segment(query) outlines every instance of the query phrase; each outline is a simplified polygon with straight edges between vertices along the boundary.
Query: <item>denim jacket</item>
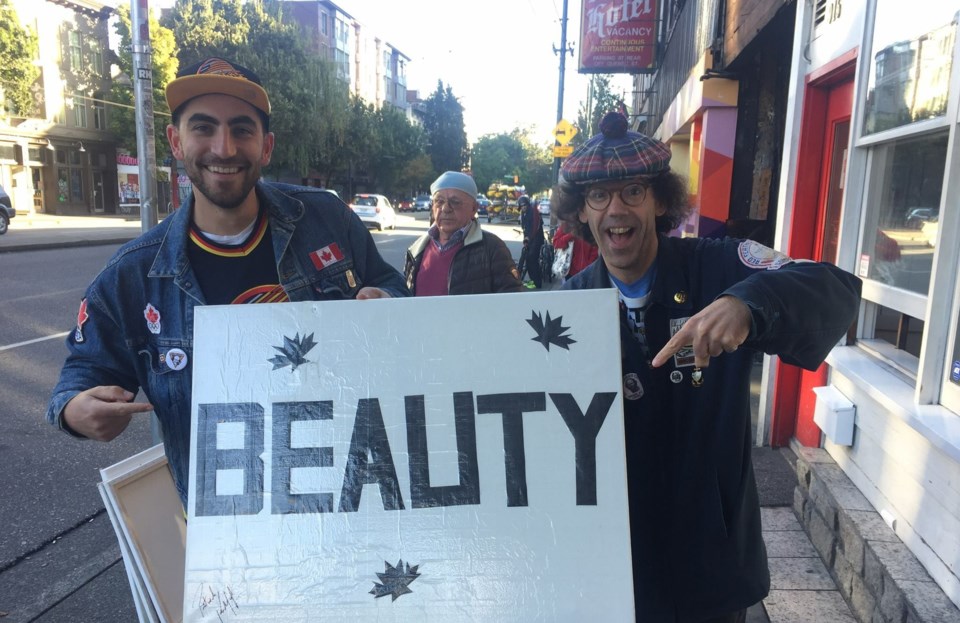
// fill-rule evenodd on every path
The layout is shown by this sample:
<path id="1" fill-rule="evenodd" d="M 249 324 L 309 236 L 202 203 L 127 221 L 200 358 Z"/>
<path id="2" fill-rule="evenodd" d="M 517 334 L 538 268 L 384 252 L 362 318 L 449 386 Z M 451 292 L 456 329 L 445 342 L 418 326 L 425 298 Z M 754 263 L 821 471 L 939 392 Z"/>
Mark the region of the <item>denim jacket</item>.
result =
<path id="1" fill-rule="evenodd" d="M 206 304 L 187 256 L 193 198 L 157 226 L 121 247 L 90 285 L 78 315 L 77 327 L 67 336 L 68 355 L 46 413 L 47 421 L 76 436 L 62 420 L 63 407 L 79 392 L 96 386 L 117 385 L 135 393 L 142 387 L 161 424 L 164 447 L 180 497 L 186 502 L 190 440 L 194 307 Z M 380 287 L 393 296 L 410 296 L 400 273 L 383 260 L 365 226 L 352 211 L 328 191 L 297 186 L 259 182 L 255 185 L 261 207 L 267 211 L 280 283 L 291 301 L 352 299 L 363 286 Z M 313 252 L 325 252 L 323 262 Z"/>

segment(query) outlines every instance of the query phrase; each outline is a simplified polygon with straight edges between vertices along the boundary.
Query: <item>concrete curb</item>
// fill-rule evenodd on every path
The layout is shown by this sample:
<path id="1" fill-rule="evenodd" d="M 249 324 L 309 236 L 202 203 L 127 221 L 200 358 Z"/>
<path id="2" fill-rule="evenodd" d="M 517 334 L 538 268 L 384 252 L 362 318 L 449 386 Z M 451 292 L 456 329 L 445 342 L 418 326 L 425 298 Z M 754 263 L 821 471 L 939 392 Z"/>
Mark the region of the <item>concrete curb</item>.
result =
<path id="1" fill-rule="evenodd" d="M 84 239 L 65 241 L 51 241 L 5 245 L 0 244 L 0 253 L 40 250 L 60 249 L 64 248 L 122 244 L 130 241 L 136 238 L 136 236 L 128 236 L 124 237 L 119 237 L 99 239 Z"/>

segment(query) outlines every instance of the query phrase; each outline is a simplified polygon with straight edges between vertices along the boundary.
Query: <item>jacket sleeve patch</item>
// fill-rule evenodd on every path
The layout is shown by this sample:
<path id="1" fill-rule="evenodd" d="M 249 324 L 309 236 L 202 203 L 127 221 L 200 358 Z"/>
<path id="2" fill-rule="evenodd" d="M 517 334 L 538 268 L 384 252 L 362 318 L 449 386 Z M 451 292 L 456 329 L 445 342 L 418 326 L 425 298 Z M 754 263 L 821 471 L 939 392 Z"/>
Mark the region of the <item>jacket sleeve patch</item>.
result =
<path id="1" fill-rule="evenodd" d="M 782 266 L 793 261 L 790 257 L 778 251 L 769 248 L 755 241 L 749 240 L 742 241 L 738 248 L 738 256 L 741 262 L 748 267 L 758 269 L 776 270 Z"/>

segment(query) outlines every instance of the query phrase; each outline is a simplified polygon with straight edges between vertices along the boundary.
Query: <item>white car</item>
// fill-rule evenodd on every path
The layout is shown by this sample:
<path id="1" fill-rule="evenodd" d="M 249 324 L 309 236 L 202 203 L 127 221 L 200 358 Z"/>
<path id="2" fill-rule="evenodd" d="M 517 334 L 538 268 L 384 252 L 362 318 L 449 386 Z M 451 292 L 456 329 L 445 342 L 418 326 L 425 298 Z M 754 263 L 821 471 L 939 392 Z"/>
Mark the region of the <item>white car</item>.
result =
<path id="1" fill-rule="evenodd" d="M 377 194 L 356 194 L 350 202 L 350 207 L 367 226 L 375 226 L 380 232 L 384 229 L 396 229 L 396 213 L 391 203 L 385 196 Z"/>
<path id="2" fill-rule="evenodd" d="M 538 207 L 539 211 L 542 216 L 549 216 L 551 207 L 550 199 L 544 199 L 540 201 L 540 202 Z"/>

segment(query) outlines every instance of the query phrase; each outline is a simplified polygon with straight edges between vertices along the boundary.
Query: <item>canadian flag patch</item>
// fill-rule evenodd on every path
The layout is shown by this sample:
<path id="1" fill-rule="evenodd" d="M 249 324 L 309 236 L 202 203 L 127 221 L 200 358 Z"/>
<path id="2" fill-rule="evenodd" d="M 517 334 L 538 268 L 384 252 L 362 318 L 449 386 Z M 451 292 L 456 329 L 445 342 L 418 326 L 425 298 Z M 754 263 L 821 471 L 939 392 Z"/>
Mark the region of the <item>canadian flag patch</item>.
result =
<path id="1" fill-rule="evenodd" d="M 344 259 L 343 254 L 336 243 L 332 243 L 309 254 L 309 256 L 316 268 L 320 270 L 338 262 Z"/>

